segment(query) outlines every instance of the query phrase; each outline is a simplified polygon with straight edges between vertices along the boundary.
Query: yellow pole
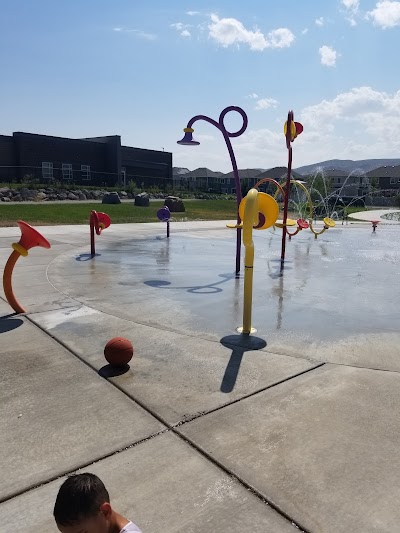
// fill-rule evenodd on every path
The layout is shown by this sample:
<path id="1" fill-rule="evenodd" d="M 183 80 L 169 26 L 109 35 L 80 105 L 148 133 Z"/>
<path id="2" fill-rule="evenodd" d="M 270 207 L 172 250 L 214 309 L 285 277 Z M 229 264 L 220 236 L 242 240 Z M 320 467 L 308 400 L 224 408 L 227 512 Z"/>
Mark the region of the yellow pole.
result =
<path id="1" fill-rule="evenodd" d="M 247 335 L 251 334 L 252 303 L 253 281 L 254 247 L 252 236 L 253 226 L 258 224 L 258 191 L 255 189 L 251 189 L 246 196 L 246 203 L 244 212 L 243 229 L 243 241 L 245 248 L 244 292 L 243 317 L 243 326 L 241 329 L 242 334 Z"/>

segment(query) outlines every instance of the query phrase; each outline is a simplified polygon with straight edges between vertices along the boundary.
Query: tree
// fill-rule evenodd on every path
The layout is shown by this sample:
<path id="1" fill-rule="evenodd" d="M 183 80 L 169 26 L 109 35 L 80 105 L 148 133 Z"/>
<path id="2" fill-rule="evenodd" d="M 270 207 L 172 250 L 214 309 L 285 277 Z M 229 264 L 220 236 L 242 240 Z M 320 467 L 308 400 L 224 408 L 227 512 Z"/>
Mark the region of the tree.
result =
<path id="1" fill-rule="evenodd" d="M 331 177 L 325 177 L 323 174 L 319 173 L 314 176 L 309 176 L 306 178 L 311 197 L 313 201 L 321 200 L 321 196 L 324 198 L 328 197 L 331 193 L 333 189 L 333 182 Z"/>
<path id="2" fill-rule="evenodd" d="M 370 187 L 372 192 L 380 190 L 379 183 L 379 182 L 378 178 L 374 177 L 372 177 L 370 181 Z"/>
<path id="3" fill-rule="evenodd" d="M 249 184 L 249 180 L 247 179 L 242 179 L 241 182 L 241 193 L 243 198 L 245 197 L 250 189 L 251 188 Z"/>

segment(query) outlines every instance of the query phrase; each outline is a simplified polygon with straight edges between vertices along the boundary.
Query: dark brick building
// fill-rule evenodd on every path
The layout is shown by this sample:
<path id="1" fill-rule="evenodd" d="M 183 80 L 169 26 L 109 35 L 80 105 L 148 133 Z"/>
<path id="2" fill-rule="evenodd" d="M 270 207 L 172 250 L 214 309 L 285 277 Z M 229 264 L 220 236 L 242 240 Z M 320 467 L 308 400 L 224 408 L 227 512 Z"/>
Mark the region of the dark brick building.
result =
<path id="1" fill-rule="evenodd" d="M 11 136 L 0 136 L 0 181 L 14 181 L 19 182 L 26 176 L 34 177 L 42 183 L 57 181 L 84 185 L 105 186 L 123 185 L 133 180 L 139 186 L 143 187 L 172 185 L 172 154 L 168 152 L 158 151 L 122 146 L 120 136 L 112 136 L 83 139 L 75 139 L 56 137 L 20 132 L 16 132 Z"/>

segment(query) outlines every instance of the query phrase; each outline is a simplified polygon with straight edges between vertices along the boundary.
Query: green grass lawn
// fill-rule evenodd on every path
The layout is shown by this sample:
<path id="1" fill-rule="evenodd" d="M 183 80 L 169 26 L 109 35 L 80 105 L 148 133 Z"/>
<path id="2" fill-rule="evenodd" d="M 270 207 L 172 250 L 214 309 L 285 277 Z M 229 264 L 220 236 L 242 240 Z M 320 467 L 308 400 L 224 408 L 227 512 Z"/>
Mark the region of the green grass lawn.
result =
<path id="1" fill-rule="evenodd" d="M 17 220 L 21 219 L 33 225 L 38 225 L 87 224 L 91 210 L 103 211 L 111 217 L 112 223 L 133 223 L 154 222 L 158 221 L 156 216 L 157 210 L 164 204 L 160 202 L 151 202 L 149 207 L 134 207 L 133 202 L 114 205 L 107 205 L 99 203 L 86 203 L 82 202 L 72 203 L 49 203 L 30 204 L 18 203 L 10 204 L 0 203 L 0 226 L 14 226 Z M 174 220 L 234 220 L 236 216 L 236 202 L 232 200 L 184 200 L 186 212 L 173 214 Z M 349 207 L 348 213 L 365 210 L 360 207 Z M 297 218 L 296 214 L 289 213 L 290 217 Z M 282 217 L 282 208 L 279 216 Z"/>
<path id="2" fill-rule="evenodd" d="M 150 203 L 150 207 L 136 207 L 131 203 L 124 203 L 116 205 L 107 205 L 99 203 L 89 203 L 79 202 L 64 204 L 60 203 L 56 204 L 48 203 L 28 204 L 20 203 L 10 204 L 0 203 L 0 226 L 14 226 L 17 220 L 21 219 L 33 225 L 88 224 L 91 209 L 104 212 L 111 217 L 112 223 L 133 223 L 154 222 L 158 221 L 156 216 L 157 210 L 164 204 L 160 202 Z M 236 202 L 227 200 L 202 200 L 196 201 L 184 200 L 186 212 L 173 214 L 174 220 L 222 220 L 226 219 L 234 220 L 236 211 Z"/>

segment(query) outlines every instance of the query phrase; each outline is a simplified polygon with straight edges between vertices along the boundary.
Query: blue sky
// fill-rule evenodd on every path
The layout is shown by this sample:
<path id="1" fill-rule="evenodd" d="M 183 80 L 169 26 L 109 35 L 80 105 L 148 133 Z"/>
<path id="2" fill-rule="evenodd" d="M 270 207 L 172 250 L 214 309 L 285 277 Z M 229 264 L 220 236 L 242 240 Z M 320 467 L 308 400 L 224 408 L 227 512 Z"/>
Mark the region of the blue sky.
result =
<path id="1" fill-rule="evenodd" d="M 285 165 L 287 156 L 282 129 L 289 108 L 294 110 L 295 118 L 304 124 L 304 132 L 294 143 L 294 167 L 334 157 L 345 159 L 400 157 L 400 83 L 397 58 L 400 41 L 400 2 L 385 0 L 306 0 L 249 0 L 245 2 L 192 0 L 69 0 L 61 3 L 50 0 L 3 0 L 0 21 L 1 114 L 0 133 L 9 135 L 14 131 L 26 131 L 66 137 L 80 137 L 121 134 L 123 144 L 174 152 L 174 166 L 198 167 L 205 166 L 215 170 L 230 171 L 230 162 L 220 132 L 204 122 L 195 124 L 194 137 L 202 142 L 198 149 L 176 145 L 189 118 L 199 113 L 217 119 L 224 106 L 235 105 L 242 107 L 249 116 L 248 130 L 233 142 L 239 168 Z M 240 127 L 239 117 L 227 117 L 227 126 L 232 129 Z"/>

